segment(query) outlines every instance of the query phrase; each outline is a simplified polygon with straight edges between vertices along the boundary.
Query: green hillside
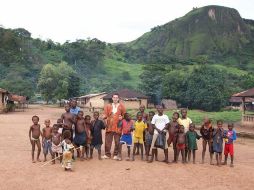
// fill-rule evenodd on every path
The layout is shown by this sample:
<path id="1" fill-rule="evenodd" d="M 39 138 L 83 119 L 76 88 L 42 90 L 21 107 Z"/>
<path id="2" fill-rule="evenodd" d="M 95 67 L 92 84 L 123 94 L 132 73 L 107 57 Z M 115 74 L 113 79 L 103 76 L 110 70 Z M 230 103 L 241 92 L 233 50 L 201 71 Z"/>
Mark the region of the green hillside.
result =
<path id="1" fill-rule="evenodd" d="M 199 61 L 203 58 L 207 61 L 214 63 L 219 62 L 225 65 L 237 66 L 246 69 L 253 69 L 254 48 L 254 26 L 253 21 L 244 19 L 243 20 L 237 10 L 230 8 L 218 6 L 208 6 L 200 8 L 195 8 L 184 16 L 163 25 L 155 27 L 137 39 L 126 44 L 117 45 L 119 49 L 124 49 L 127 53 L 126 57 L 138 62 L 149 62 L 154 63 L 158 62 L 165 63 L 173 63 L 175 59 L 188 61 L 189 60 Z M 158 59 L 154 59 L 157 55 Z"/>

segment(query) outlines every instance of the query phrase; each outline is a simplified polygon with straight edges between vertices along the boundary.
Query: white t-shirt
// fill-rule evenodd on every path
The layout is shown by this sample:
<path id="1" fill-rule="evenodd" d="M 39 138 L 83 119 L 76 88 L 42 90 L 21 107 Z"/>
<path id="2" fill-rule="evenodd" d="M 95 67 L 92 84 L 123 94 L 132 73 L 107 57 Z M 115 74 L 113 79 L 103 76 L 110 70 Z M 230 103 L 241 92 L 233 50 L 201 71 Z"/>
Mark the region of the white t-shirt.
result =
<path id="1" fill-rule="evenodd" d="M 164 115 L 160 116 L 157 114 L 155 115 L 154 115 L 152 119 L 151 124 L 154 124 L 156 127 L 157 128 L 161 130 L 163 130 L 166 124 L 168 124 L 170 121 L 168 117 L 169 116 L 162 114 Z M 154 130 L 154 134 L 158 134 L 158 131 L 156 130 Z"/>

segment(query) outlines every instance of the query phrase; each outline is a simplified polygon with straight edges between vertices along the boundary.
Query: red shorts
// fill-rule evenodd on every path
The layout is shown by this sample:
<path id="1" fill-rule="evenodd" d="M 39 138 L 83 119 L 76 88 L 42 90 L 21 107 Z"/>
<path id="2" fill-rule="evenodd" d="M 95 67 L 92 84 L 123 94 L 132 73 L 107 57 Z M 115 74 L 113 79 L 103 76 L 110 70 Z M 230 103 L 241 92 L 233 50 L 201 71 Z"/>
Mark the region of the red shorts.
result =
<path id="1" fill-rule="evenodd" d="M 225 153 L 223 154 L 227 156 L 229 153 L 231 157 L 232 156 L 234 155 L 234 149 L 233 144 L 225 144 L 224 152 Z"/>
<path id="2" fill-rule="evenodd" d="M 182 150 L 185 149 L 186 145 L 185 147 L 185 144 L 177 144 L 177 148 L 178 150 Z"/>

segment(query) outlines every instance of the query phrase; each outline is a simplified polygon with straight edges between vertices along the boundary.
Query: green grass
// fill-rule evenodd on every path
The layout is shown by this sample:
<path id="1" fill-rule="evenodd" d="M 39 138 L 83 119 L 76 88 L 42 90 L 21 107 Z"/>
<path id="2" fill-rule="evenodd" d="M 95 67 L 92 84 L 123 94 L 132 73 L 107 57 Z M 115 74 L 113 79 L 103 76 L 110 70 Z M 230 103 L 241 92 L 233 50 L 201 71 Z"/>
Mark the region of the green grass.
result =
<path id="1" fill-rule="evenodd" d="M 221 120 L 225 123 L 232 122 L 237 122 L 241 121 L 242 112 L 240 111 L 230 111 L 212 112 L 208 112 L 196 110 L 189 110 L 188 113 L 188 117 L 197 125 L 198 125 L 202 124 L 205 117 L 207 117 L 211 119 L 214 125 L 215 125 L 217 120 Z M 169 118 L 171 118 L 173 113 L 178 110 L 172 110 L 168 111 L 165 111 L 165 114 L 169 116 Z M 135 118 L 135 113 L 137 113 L 137 110 L 126 110 L 131 114 L 132 118 Z M 146 110 L 146 112 L 150 111 L 150 109 L 148 110 Z M 156 112 L 156 110 L 152 109 L 152 110 Z"/>
<path id="2" fill-rule="evenodd" d="M 127 71 L 130 75 L 130 80 L 123 80 L 124 83 L 129 86 L 135 89 L 138 89 L 138 86 L 141 82 L 139 76 L 142 72 L 142 64 L 131 64 L 111 59 L 106 59 L 104 63 L 105 71 L 108 74 L 106 75 L 117 79 L 122 80 L 122 73 Z"/>

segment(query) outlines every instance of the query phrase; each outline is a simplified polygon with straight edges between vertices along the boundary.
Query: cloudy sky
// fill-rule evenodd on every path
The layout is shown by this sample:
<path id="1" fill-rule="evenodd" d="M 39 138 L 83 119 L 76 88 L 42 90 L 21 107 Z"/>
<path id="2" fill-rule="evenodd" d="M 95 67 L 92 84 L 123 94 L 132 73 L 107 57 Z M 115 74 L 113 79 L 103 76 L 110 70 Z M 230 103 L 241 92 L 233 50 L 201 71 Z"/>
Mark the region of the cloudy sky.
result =
<path id="1" fill-rule="evenodd" d="M 0 0 L 0 26 L 7 28 L 24 28 L 31 32 L 33 37 L 45 39 L 52 39 L 53 41 L 62 43 L 67 40 L 74 41 L 77 39 L 97 38 L 103 41 L 114 43 L 115 42 L 127 42 L 135 39 L 155 26 L 163 24 L 182 16 L 195 7 L 200 7 L 208 5 L 219 5 L 226 6 L 237 9 L 240 13 L 242 17 L 254 20 L 254 1 L 248 0 L 172 0 Z"/>

